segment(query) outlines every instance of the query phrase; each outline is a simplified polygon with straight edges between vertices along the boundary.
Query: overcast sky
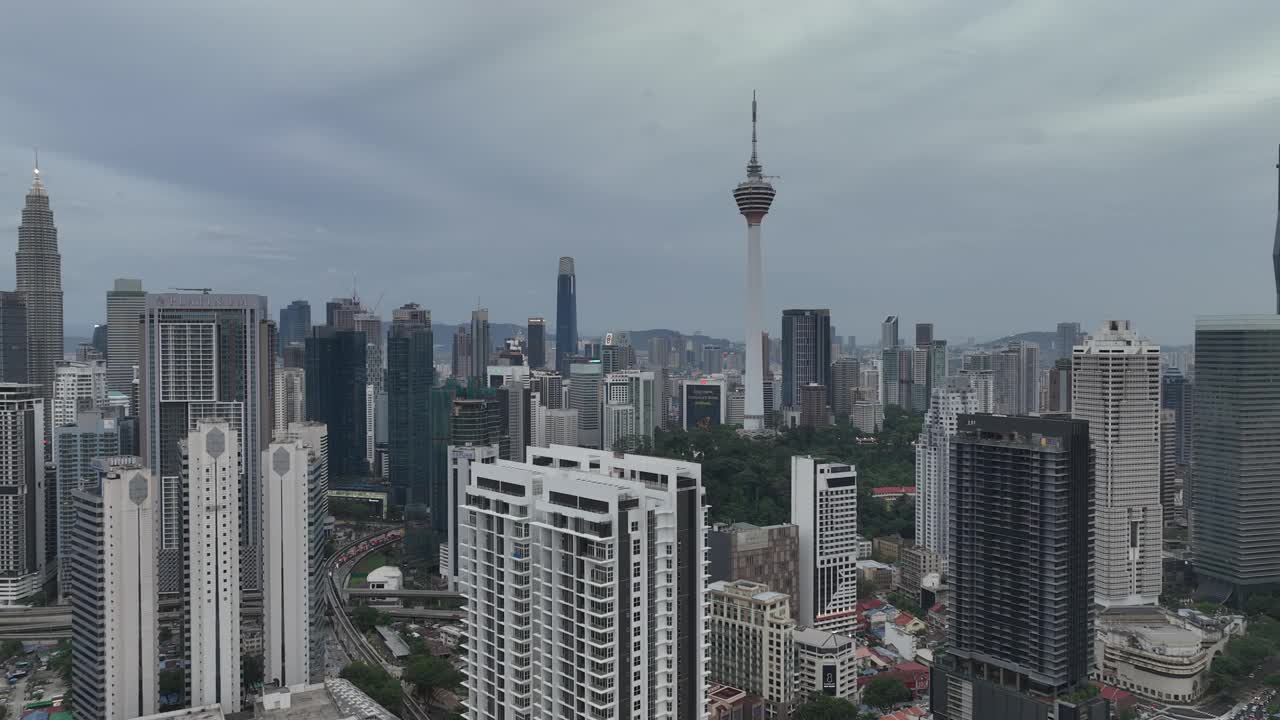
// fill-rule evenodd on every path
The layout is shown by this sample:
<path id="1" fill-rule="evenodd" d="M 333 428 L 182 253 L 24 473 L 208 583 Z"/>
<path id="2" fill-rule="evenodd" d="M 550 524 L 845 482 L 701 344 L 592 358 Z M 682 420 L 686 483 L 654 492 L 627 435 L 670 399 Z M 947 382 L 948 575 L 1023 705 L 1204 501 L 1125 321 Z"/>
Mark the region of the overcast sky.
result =
<path id="1" fill-rule="evenodd" d="M 785 307 L 830 307 L 837 330 L 874 344 L 883 315 L 935 323 L 940 337 L 991 337 L 1076 319 L 1091 328 L 1107 317 L 1131 318 L 1140 331 L 1166 343 L 1190 340 L 1195 315 L 1274 309 L 1270 254 L 1276 216 L 1276 158 L 1280 132 L 1280 2 L 912 2 L 534 2 L 103 2 L 9 3 L 0 20 L 0 209 L 12 247 L 36 144 L 60 231 L 68 334 L 105 318 L 104 295 L 114 277 L 141 277 L 149 290 L 192 285 L 267 294 L 273 310 L 299 296 L 320 310 L 324 299 L 358 289 L 385 316 L 407 300 L 423 303 L 438 322 L 457 322 L 480 300 L 496 322 L 554 315 L 557 257 L 576 257 L 582 331 L 666 327 L 742 337 L 746 228 L 730 197 L 749 154 L 750 91 L 760 93 L 760 156 L 779 193 L 764 226 L 765 308 L 769 327 Z M 4 277 L 12 277 L 12 253 L 1 253 Z"/>

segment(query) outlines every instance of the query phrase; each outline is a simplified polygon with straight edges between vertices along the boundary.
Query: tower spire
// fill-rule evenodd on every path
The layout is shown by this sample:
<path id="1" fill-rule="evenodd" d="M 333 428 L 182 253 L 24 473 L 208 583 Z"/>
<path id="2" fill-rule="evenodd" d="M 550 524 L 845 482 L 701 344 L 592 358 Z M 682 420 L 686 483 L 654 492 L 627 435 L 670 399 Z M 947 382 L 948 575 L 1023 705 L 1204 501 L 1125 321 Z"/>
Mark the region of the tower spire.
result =
<path id="1" fill-rule="evenodd" d="M 762 164 L 758 161 L 757 148 L 757 106 L 756 91 L 753 89 L 752 110 L 752 150 L 750 160 L 747 167 L 747 172 L 749 177 L 757 178 L 762 177 Z"/>

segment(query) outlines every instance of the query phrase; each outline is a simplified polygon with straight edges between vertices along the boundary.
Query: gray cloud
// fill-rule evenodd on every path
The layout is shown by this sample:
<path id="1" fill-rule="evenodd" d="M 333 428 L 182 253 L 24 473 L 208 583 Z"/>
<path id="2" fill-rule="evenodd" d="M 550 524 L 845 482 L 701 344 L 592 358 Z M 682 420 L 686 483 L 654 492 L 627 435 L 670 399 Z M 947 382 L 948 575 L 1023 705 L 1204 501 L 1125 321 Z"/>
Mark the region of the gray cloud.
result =
<path id="1" fill-rule="evenodd" d="M 441 322 L 462 318 L 478 297 L 498 320 L 553 314 L 556 256 L 578 258 L 581 325 L 590 329 L 666 326 L 740 336 L 744 229 L 728 195 L 747 158 L 749 91 L 761 90 L 761 154 L 767 171 L 783 176 L 765 231 L 766 309 L 773 318 L 783 307 L 830 306 L 839 329 L 871 340 L 883 314 L 935 322 L 943 336 L 982 336 L 1121 315 L 1167 343 L 1189 339 L 1195 314 L 1269 310 L 1280 60 L 1273 47 L 1280 7 L 1261 3 L 815 2 L 797 4 L 755 2 L 505 6 L 421 3 L 216 3 L 200 8 L 146 2 L 26 4 L 7 9 L 0 30 L 0 192 L 11 231 L 28 181 L 29 147 L 38 143 L 61 233 L 69 329 L 99 321 L 111 277 L 140 276 L 151 289 L 194 284 L 265 293 L 276 307 L 298 296 L 317 302 L 348 291 L 354 273 L 366 298 L 385 294 L 382 311 L 412 299 L 430 307 Z"/>

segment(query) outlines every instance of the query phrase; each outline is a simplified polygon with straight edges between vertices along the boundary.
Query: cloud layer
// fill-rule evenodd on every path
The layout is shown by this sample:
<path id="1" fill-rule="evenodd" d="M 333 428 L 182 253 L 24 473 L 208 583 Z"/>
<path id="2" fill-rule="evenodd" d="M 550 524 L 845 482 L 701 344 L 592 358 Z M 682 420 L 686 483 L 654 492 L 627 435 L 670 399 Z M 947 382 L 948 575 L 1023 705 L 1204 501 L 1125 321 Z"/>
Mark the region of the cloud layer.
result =
<path id="1" fill-rule="evenodd" d="M 729 197 L 748 156 L 750 92 L 761 92 L 761 160 L 782 180 L 765 232 L 766 313 L 774 322 L 783 307 L 830 307 L 838 329 L 873 342 L 882 315 L 935 323 L 942 337 L 993 336 L 1076 319 L 1091 327 L 1107 317 L 1130 317 L 1142 331 L 1166 342 L 1187 341 L 1197 314 L 1268 311 L 1274 305 L 1268 256 L 1275 220 L 1280 6 L 1256 3 L 816 2 L 537 4 L 532 8 L 484 4 L 288 2 L 270 3 L 23 3 L 6 9 L 0 35 L 0 197 L 12 240 L 36 144 L 60 228 L 69 333 L 102 319 L 104 294 L 114 277 L 141 276 L 149 289 L 194 285 L 268 294 L 274 309 L 299 296 L 318 303 L 358 288 L 386 316 L 401 302 L 420 301 L 443 323 L 458 320 L 480 301 L 502 322 L 554 313 L 557 256 L 576 256 L 583 329 L 669 327 L 741 336 L 745 231 Z"/>

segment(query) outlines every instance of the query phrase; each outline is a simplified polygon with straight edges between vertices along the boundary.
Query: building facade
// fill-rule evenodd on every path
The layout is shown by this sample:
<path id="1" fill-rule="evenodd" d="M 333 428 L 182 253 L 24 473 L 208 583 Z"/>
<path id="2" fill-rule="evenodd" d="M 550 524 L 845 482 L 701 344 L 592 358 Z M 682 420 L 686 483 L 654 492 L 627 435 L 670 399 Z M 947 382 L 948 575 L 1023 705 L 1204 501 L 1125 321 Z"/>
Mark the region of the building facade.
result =
<path id="1" fill-rule="evenodd" d="M 285 432 L 291 423 L 306 421 L 306 385 L 304 368 L 286 367 L 277 366 L 275 370 L 273 403 L 274 407 L 273 416 L 274 432 Z"/>
<path id="2" fill-rule="evenodd" d="M 821 694 L 853 701 L 857 698 L 859 670 L 855 640 L 850 636 L 813 628 L 800 628 L 794 631 L 793 640 L 796 653 L 796 678 L 797 698 L 809 698 L 816 694 Z"/>
<path id="3" fill-rule="evenodd" d="M 859 361 L 855 358 L 844 357 L 833 361 L 831 369 L 831 393 L 830 402 L 833 414 L 838 418 L 850 416 L 854 399 L 854 390 L 860 386 L 861 378 L 861 370 Z"/>
<path id="4" fill-rule="evenodd" d="M 433 335 L 430 312 L 416 304 L 408 304 L 396 310 L 387 344 L 387 397 L 390 469 L 389 478 L 397 504 L 428 504 L 430 463 L 427 455 L 431 437 L 429 408 L 431 391 L 434 385 L 434 362 Z"/>
<path id="5" fill-rule="evenodd" d="M 27 383 L 29 378 L 28 367 L 28 344 L 27 329 L 28 311 L 25 297 L 20 292 L 0 291 L 0 382 L 17 383 Z"/>
<path id="6" fill-rule="evenodd" d="M 27 381 L 39 386 L 38 394 L 45 400 L 45 409 L 50 407 L 53 392 L 55 363 L 64 357 L 63 300 L 61 265 L 57 232 L 48 194 L 37 167 L 25 201 L 18 230 L 18 247 L 15 260 L 17 292 L 21 293 L 27 306 Z M 47 438 L 51 429 L 51 417 L 46 415 L 44 431 Z"/>
<path id="7" fill-rule="evenodd" d="M 747 580 L 759 583 L 795 599 L 798 591 L 799 527 L 790 523 L 763 527 L 741 522 L 730 524 L 717 524 L 706 533 L 709 552 L 709 578 L 713 581 L 726 581 Z"/>
<path id="8" fill-rule="evenodd" d="M 75 679 L 71 693 L 78 717 L 124 720 L 156 712 L 158 704 L 158 608 L 156 526 L 160 513 L 159 484 L 153 472 L 141 465 L 141 458 L 117 458 L 117 464 L 103 466 L 100 477 L 91 485 L 74 490 L 72 513 L 75 519 L 64 551 L 75 571 L 76 590 L 72 600 L 72 648 Z"/>
<path id="9" fill-rule="evenodd" d="M 54 549 L 47 546 L 47 527 L 56 522 L 48 513 L 47 492 L 54 492 L 46 486 L 44 455 L 45 402 L 37 387 L 31 384 L 1 383 L 0 388 L 0 605 L 22 604 L 41 591 L 52 568 L 48 563 Z"/>
<path id="10" fill-rule="evenodd" d="M 311 307 L 307 301 L 299 299 L 280 309 L 279 318 L 279 343 L 280 353 L 283 354 L 284 348 L 296 344 L 304 344 L 306 338 L 311 332 Z"/>
<path id="11" fill-rule="evenodd" d="M 713 682 L 738 688 L 765 700 L 766 718 L 787 718 L 797 701 L 794 637 L 795 622 L 791 614 L 789 595 L 768 589 L 767 585 L 746 580 L 712 582 L 708 587 L 709 605 L 709 630 L 707 634 L 709 678 Z"/>
<path id="12" fill-rule="evenodd" d="M 572 362 L 570 368 L 569 407 L 578 411 L 578 444 L 584 447 L 600 449 L 602 441 L 602 424 L 601 420 L 603 383 L 602 364 L 597 361 L 584 363 Z"/>
<path id="13" fill-rule="evenodd" d="M 800 388 L 807 384 L 814 383 L 831 386 L 831 322 L 829 309 L 792 309 L 782 311 L 782 406 L 786 408 L 798 408 L 801 400 Z"/>
<path id="14" fill-rule="evenodd" d="M 240 500 L 241 464 L 249 461 L 241 443 L 241 434 L 226 420 L 201 419 L 182 445 L 187 512 L 185 526 L 187 531 L 184 602 L 188 611 L 184 634 L 189 658 L 189 697 L 192 706 L 219 705 L 223 712 L 239 712 L 241 699 L 241 605 Z"/>
<path id="15" fill-rule="evenodd" d="M 266 580 L 263 590 L 264 679 L 282 687 L 323 681 L 325 671 L 323 582 L 328 578 L 324 566 L 325 522 L 323 498 L 326 459 L 322 447 L 313 447 L 304 439 L 282 439 L 270 444 L 261 460 L 264 471 L 265 556 L 264 563 Z"/>
<path id="16" fill-rule="evenodd" d="M 146 311 L 146 295 L 141 280 L 121 278 L 114 280 L 113 288 L 106 293 L 107 323 L 107 389 L 128 395 L 132 393 L 134 378 L 141 361 L 141 341 L 140 337 L 141 319 Z"/>
<path id="17" fill-rule="evenodd" d="M 107 406 L 107 368 L 105 362 L 100 360 L 86 361 L 74 361 L 60 360 L 55 363 L 54 372 L 54 386 L 52 404 L 52 427 L 56 428 L 64 425 L 76 423 L 80 412 L 97 408 L 104 410 Z"/>
<path id="18" fill-rule="evenodd" d="M 555 369 L 563 377 L 568 377 L 570 372 L 570 357 L 577 355 L 578 335 L 576 293 L 576 276 L 574 258 L 565 256 L 559 258 L 559 269 L 557 279 L 557 304 L 556 327 Z"/>
<path id="19" fill-rule="evenodd" d="M 1272 449 L 1280 447 L 1280 387 L 1273 380 L 1280 375 L 1280 315 L 1200 317 L 1196 325 L 1195 386 L 1191 433 L 1192 438 L 1190 524 L 1195 568 L 1204 589 L 1242 606 L 1252 592 L 1271 592 L 1280 587 L 1280 530 L 1275 521 L 1274 505 L 1280 501 L 1280 465 Z"/>
<path id="20" fill-rule="evenodd" d="M 472 464 L 459 527 L 459 589 L 466 599 L 466 622 L 473 648 L 467 653 L 467 718 L 497 717 L 500 707 L 513 719 L 545 718 L 636 717 L 670 719 L 701 718 L 706 705 L 706 661 L 702 633 L 705 624 L 704 517 L 700 469 L 696 464 L 565 447 L 532 450 L 527 463 Z M 500 566 L 491 558 L 511 558 Z"/>
<path id="21" fill-rule="evenodd" d="M 100 410 L 89 410 L 79 414 L 75 423 L 55 428 L 55 445 L 56 485 L 49 490 L 56 493 L 57 563 L 59 596 L 68 597 L 72 590 L 68 582 L 77 571 L 69 547 L 76 518 L 74 499 L 75 493 L 80 490 L 96 491 L 100 481 L 99 472 L 93 465 L 93 459 L 121 455 L 120 441 L 117 420 Z"/>
<path id="22" fill-rule="evenodd" d="M 821 463 L 811 457 L 793 456 L 791 474 L 792 523 L 798 527 L 799 543 L 799 584 L 795 612 L 798 625 L 851 634 L 856 626 L 857 580 L 857 471 L 852 465 Z"/>
<path id="23" fill-rule="evenodd" d="M 527 322 L 526 337 L 527 335 L 526 347 L 527 363 L 531 369 L 546 369 L 546 330 L 545 319 L 541 317 L 530 317 Z"/>
<path id="24" fill-rule="evenodd" d="M 1094 447 L 1096 472 L 1094 587 L 1097 602 L 1105 607 L 1120 605 L 1155 605 L 1162 589 L 1162 559 L 1163 515 L 1160 504 L 1160 348 L 1139 336 L 1125 320 L 1108 320 L 1099 331 L 1074 348 L 1072 359 L 1072 417 L 1089 422 L 1089 434 Z"/>
<path id="25" fill-rule="evenodd" d="M 957 419 L 960 415 L 992 411 L 990 405 L 984 408 L 969 376 L 960 375 L 950 378 L 945 385 L 934 390 L 929 409 L 925 417 L 921 435 L 915 446 L 916 510 L 915 543 L 943 556 L 947 555 L 950 502 L 949 488 L 950 441 L 957 431 Z"/>
<path id="26" fill-rule="evenodd" d="M 185 510 L 181 503 L 182 461 L 179 445 L 202 419 L 226 418 L 238 434 L 245 453 L 242 473 L 245 492 L 237 493 L 243 553 L 241 577 L 249 590 L 261 588 L 261 476 L 258 465 L 262 448 L 270 441 L 273 356 L 275 351 L 274 322 L 268 318 L 266 296 L 253 295 L 187 293 L 154 293 L 146 295 L 141 338 L 141 451 L 145 462 L 159 478 L 162 504 L 161 593 L 181 593 L 183 541 L 179 531 Z"/>
<path id="27" fill-rule="evenodd" d="M 1046 717 L 1046 705 L 1058 705 L 1058 717 L 1106 717 L 1063 713 L 1075 709 L 1069 695 L 1087 681 L 1092 660 L 1093 618 L 1092 526 L 1093 476 L 1088 422 L 1083 421 L 985 415 L 961 415 L 952 445 L 949 581 L 952 587 L 946 661 L 935 666 L 931 686 L 933 712 L 942 719 Z"/>
<path id="28" fill-rule="evenodd" d="M 326 424 L 329 434 L 329 473 L 334 478 L 363 477 L 369 472 L 368 455 L 368 391 L 366 357 L 367 343 L 363 332 L 334 329 L 330 327 L 315 327 L 311 336 L 306 339 L 306 365 L 305 370 L 307 419 Z"/>

